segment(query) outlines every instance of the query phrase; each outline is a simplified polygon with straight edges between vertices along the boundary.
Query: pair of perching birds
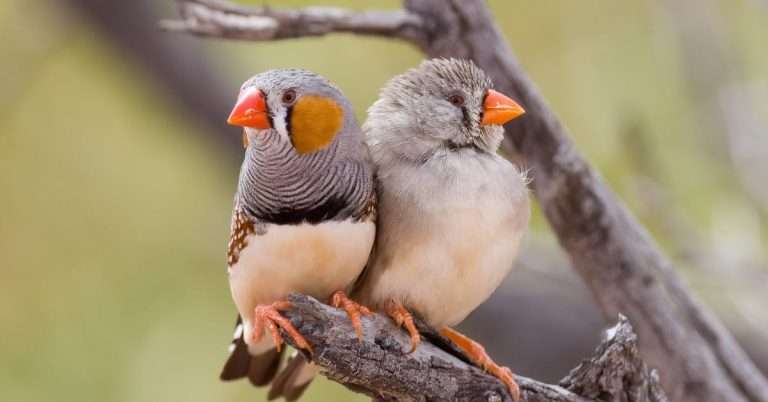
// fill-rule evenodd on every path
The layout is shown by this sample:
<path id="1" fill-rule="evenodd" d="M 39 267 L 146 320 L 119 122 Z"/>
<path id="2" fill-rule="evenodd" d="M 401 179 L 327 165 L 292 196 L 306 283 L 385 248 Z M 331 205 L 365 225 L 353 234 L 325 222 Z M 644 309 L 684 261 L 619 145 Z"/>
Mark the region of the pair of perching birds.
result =
<path id="1" fill-rule="evenodd" d="M 525 112 L 516 102 L 493 90 L 489 77 L 469 60 L 433 59 L 387 82 L 361 130 L 350 105 L 339 89 L 317 74 L 295 69 L 267 71 L 245 81 L 228 123 L 243 127 L 246 151 L 235 198 L 228 257 L 230 288 L 240 315 L 230 356 L 220 376 L 225 380 L 247 377 L 255 385 L 273 384 L 268 397 L 297 400 L 319 369 L 298 353 L 279 374 L 282 340 L 278 326 L 291 336 L 296 344 L 311 353 L 312 347 L 280 312 L 290 306 L 285 299 L 290 292 L 306 294 L 345 309 L 359 337 L 361 333 L 360 316 L 370 313 L 366 307 L 386 313 L 410 333 L 412 351 L 421 340 L 409 310 L 416 313 L 461 348 L 478 365 L 504 381 L 516 401 L 520 393 L 509 369 L 495 364 L 480 345 L 449 327 L 458 324 L 496 289 L 511 268 L 530 217 L 525 174 L 496 153 L 504 135 L 502 125 Z"/>

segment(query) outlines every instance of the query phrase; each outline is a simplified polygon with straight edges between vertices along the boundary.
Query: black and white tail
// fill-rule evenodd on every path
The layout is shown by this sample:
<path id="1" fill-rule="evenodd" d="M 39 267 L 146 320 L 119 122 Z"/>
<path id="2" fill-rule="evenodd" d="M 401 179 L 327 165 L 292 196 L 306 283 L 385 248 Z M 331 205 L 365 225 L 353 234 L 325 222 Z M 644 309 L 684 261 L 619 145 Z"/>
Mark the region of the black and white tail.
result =
<path id="1" fill-rule="evenodd" d="M 269 384 L 274 379 L 279 367 L 282 353 L 274 349 L 270 349 L 265 352 L 255 356 L 250 354 L 248 348 L 243 338 L 244 330 L 242 320 L 239 315 L 235 327 L 234 337 L 229 348 L 230 354 L 220 374 L 220 379 L 224 381 L 230 381 L 242 378 L 247 377 L 254 386 L 263 386 Z"/>

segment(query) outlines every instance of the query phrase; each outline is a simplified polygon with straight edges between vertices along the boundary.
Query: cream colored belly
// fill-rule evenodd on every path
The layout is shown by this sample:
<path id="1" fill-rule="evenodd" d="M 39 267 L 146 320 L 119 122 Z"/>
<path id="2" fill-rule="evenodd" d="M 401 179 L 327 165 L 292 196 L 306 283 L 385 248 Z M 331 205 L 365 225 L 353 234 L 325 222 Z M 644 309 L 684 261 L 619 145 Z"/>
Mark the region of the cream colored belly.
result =
<path id="1" fill-rule="evenodd" d="M 290 293 L 306 294 L 325 302 L 335 290 L 345 290 L 358 276 L 368 260 L 375 233 L 375 225 L 371 222 L 334 221 L 313 225 L 308 224 L 285 226 L 271 225 L 264 235 L 253 234 L 247 238 L 248 244 L 241 252 L 238 262 L 229 269 L 229 277 L 232 296 L 245 324 L 245 340 L 249 341 L 253 309 L 259 304 L 267 304 L 283 299 Z"/>
<path id="2" fill-rule="evenodd" d="M 425 318 L 429 324 L 436 327 L 456 325 L 490 296 L 511 269 L 518 252 L 523 230 L 508 223 L 506 219 L 478 216 L 472 209 L 445 214 L 430 223 L 424 221 L 418 226 L 401 227 L 395 243 L 409 247 L 388 247 L 389 257 L 376 258 L 376 264 L 387 264 L 373 268 L 375 273 L 366 291 L 370 296 L 369 303 L 380 306 L 390 298 L 399 301 Z"/>

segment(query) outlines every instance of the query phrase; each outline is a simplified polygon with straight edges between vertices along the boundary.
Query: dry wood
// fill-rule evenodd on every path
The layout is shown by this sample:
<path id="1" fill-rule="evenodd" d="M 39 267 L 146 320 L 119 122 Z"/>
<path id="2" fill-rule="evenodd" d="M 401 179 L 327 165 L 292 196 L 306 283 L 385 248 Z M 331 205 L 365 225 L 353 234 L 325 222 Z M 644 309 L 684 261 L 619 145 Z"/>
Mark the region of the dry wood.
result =
<path id="1" fill-rule="evenodd" d="M 550 224 L 576 270 L 588 285 L 607 316 L 627 315 L 637 329 L 641 354 L 650 366 L 658 368 L 662 385 L 672 401 L 753 401 L 768 402 L 768 383 L 718 320 L 699 303 L 649 236 L 573 146 L 565 130 L 514 57 L 495 24 L 485 2 L 481 0 L 405 0 L 405 11 L 366 13 L 337 9 L 277 10 L 234 6 L 222 1 L 184 0 L 178 2 L 182 20 L 164 23 L 165 28 L 200 35 L 241 39 L 266 40 L 344 32 L 394 37 L 415 44 L 430 57 L 470 57 L 491 75 L 497 88 L 513 97 L 526 107 L 528 115 L 508 125 L 503 150 L 530 169 L 533 189 Z"/>
<path id="2" fill-rule="evenodd" d="M 294 38 L 308 36 L 320 36 L 333 32 L 345 32 L 398 38 L 410 41 L 417 41 L 421 32 L 420 19 L 401 10 L 393 11 L 373 11 L 357 12 L 337 7 L 310 7 L 302 9 L 278 9 L 267 7 L 245 7 L 217 0 L 177 1 L 180 20 L 169 20 L 161 21 L 161 28 L 171 31 L 180 31 L 202 36 L 261 41 Z"/>
<path id="3" fill-rule="evenodd" d="M 285 314 L 313 346 L 314 352 L 312 360 L 322 368 L 323 374 L 355 391 L 364 393 L 378 400 L 399 401 L 512 401 L 505 387 L 498 379 L 467 363 L 466 358 L 445 339 L 421 324 L 420 328 L 428 338 L 412 353 L 407 353 L 410 347 L 408 334 L 395 327 L 389 319 L 378 314 L 363 319 L 363 338 L 359 341 L 345 313 L 306 296 L 293 294 L 289 299 L 293 305 Z M 639 358 L 634 331 L 626 319 L 620 319 L 616 326 L 608 330 L 606 339 L 598 348 L 594 357 L 585 361 L 563 380 L 561 386 L 545 384 L 520 376 L 515 376 L 522 390 L 522 402 L 585 402 L 603 400 L 635 402 L 666 402 L 654 371 L 649 370 Z"/>

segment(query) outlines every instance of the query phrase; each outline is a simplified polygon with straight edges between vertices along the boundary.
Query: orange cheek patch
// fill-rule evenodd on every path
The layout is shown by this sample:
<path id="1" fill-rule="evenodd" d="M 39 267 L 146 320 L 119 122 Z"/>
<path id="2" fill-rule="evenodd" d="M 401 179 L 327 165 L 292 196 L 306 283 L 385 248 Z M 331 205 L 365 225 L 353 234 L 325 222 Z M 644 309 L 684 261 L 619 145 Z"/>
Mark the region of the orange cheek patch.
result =
<path id="1" fill-rule="evenodd" d="M 297 152 L 301 154 L 318 151 L 326 147 L 330 144 L 342 125 L 343 119 L 343 113 L 341 108 L 335 101 L 324 97 L 307 95 L 300 98 L 293 107 L 290 123 L 292 141 Z"/>

